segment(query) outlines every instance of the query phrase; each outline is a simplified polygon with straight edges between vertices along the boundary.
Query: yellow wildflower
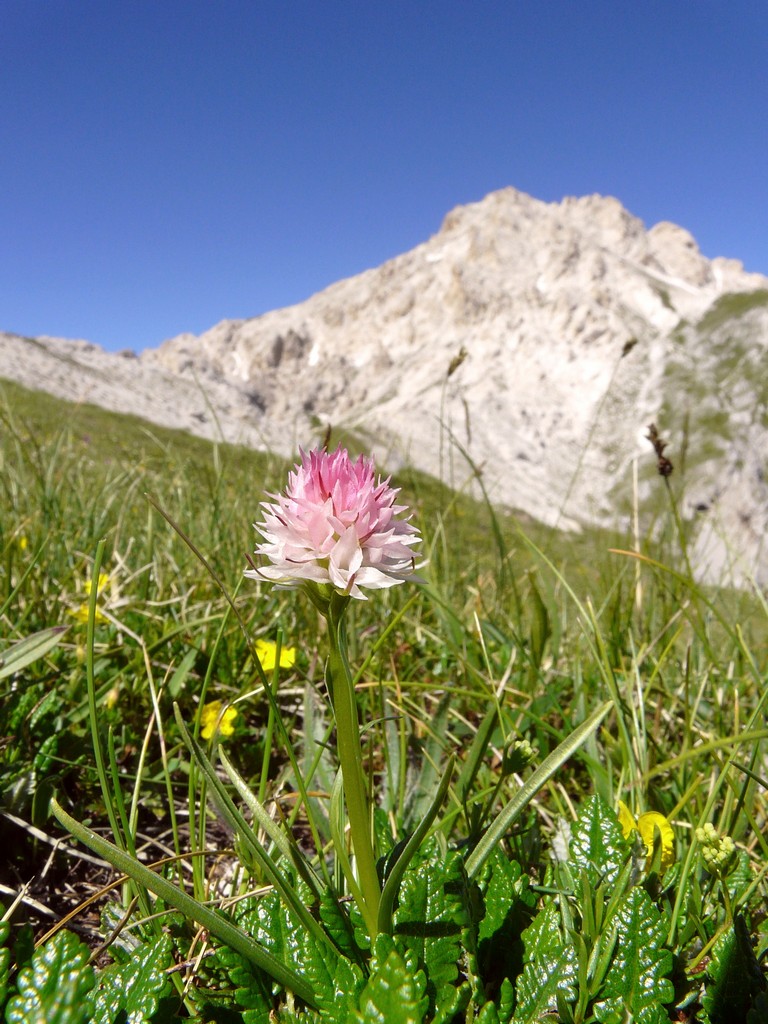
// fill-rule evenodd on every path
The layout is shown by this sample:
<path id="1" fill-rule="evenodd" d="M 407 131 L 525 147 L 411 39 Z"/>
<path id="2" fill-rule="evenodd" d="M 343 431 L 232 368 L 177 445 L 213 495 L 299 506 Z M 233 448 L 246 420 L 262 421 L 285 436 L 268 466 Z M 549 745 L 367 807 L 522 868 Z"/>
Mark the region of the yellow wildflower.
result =
<path id="1" fill-rule="evenodd" d="M 89 606 L 88 602 L 84 602 L 78 608 L 69 610 L 69 615 L 76 619 L 80 623 L 87 624 Z M 110 581 L 109 575 L 105 573 L 100 573 L 97 582 L 97 591 L 101 592 L 107 587 Z M 98 623 L 104 623 L 109 621 L 106 615 L 96 605 L 95 620 Z M 85 595 L 90 596 L 93 586 L 93 579 L 87 579 L 84 584 Z"/>
<path id="2" fill-rule="evenodd" d="M 110 579 L 109 575 L 105 573 L 100 573 L 98 577 L 97 590 L 101 591 L 105 589 L 109 583 Z M 90 579 L 85 582 L 84 587 L 86 595 L 90 596 L 94 580 Z"/>
<path id="3" fill-rule="evenodd" d="M 271 641 L 260 639 L 256 641 L 256 652 L 262 667 L 265 673 L 272 671 L 276 663 L 277 645 Z M 281 668 L 289 668 L 293 666 L 295 662 L 296 652 L 295 648 L 282 646 L 280 652 L 280 659 L 279 664 Z"/>
<path id="4" fill-rule="evenodd" d="M 20 550 L 23 551 L 28 547 L 28 539 L 24 534 L 20 534 L 17 539 L 17 543 Z"/>
<path id="5" fill-rule="evenodd" d="M 661 844 L 661 867 L 663 871 L 674 862 L 674 832 L 668 820 L 658 812 L 647 812 L 642 814 L 636 819 L 627 806 L 620 800 L 618 816 L 625 838 L 629 838 L 633 831 L 637 831 L 640 835 L 646 848 L 649 857 L 653 855 L 655 834 L 659 832 Z"/>
<path id="6" fill-rule="evenodd" d="M 77 608 L 69 610 L 69 615 L 76 619 L 77 622 L 84 624 L 88 622 L 89 607 L 88 603 L 84 603 Z M 101 611 L 97 605 L 95 612 L 95 619 L 96 623 L 101 623 L 109 621 L 106 615 Z"/>
<path id="7" fill-rule="evenodd" d="M 206 703 L 203 707 L 201 717 L 201 738 L 205 740 L 211 739 L 217 731 L 224 737 L 232 735 L 234 731 L 234 721 L 238 715 L 237 709 L 233 706 L 227 706 L 222 713 L 222 703 L 219 699 Z"/>

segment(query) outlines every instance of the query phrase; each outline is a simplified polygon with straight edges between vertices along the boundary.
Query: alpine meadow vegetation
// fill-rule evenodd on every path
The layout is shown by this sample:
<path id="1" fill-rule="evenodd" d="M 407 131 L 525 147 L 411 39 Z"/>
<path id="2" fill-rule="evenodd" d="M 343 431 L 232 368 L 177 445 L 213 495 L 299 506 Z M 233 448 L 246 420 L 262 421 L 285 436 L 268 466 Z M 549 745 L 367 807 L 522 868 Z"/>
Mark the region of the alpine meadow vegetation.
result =
<path id="1" fill-rule="evenodd" d="M 758 586 L 739 591 L 697 584 L 689 561 L 688 526 L 661 428 L 649 431 L 648 459 L 659 463 L 656 511 L 622 529 L 562 534 L 483 501 L 484 471 L 466 460 L 465 484 L 456 489 L 406 468 L 390 478 L 353 435 L 314 440 L 294 465 L 271 455 L 198 439 L 3 383 L 0 387 L 2 514 L 0 518 L 0 820 L 4 850 L 0 875 L 0 1005 L 6 1022 L 264 1024 L 533 1024 L 540 1021 L 734 1024 L 768 1022 L 768 860 L 767 747 L 768 601 Z"/>

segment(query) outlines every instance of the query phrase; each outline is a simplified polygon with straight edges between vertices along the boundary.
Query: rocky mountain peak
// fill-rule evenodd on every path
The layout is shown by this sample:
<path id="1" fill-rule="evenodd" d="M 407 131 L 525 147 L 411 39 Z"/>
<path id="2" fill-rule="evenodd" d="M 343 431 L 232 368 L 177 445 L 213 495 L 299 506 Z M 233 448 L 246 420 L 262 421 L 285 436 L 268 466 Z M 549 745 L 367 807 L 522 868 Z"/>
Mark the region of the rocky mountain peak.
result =
<path id="1" fill-rule="evenodd" d="M 768 524 L 768 277 L 745 273 L 739 261 L 703 257 L 688 230 L 663 221 L 649 230 L 614 198 L 593 195 L 546 203 L 509 187 L 449 212 L 436 234 L 413 250 L 330 287 L 299 304 L 245 320 L 225 320 L 199 336 L 179 335 L 133 361 L 133 407 L 137 387 L 184 387 L 187 401 L 204 391 L 231 439 L 260 440 L 287 452 L 319 435 L 326 423 L 365 435 L 391 465 L 401 458 L 459 485 L 473 477 L 462 450 L 483 470 L 485 486 L 494 499 L 545 521 L 575 528 L 586 521 L 622 525 L 632 501 L 633 466 L 640 464 L 640 505 L 657 485 L 645 428 L 654 420 L 670 442 L 670 451 L 687 449 L 685 512 L 701 521 L 697 550 L 702 576 L 743 581 L 751 571 L 768 583 L 768 554 L 761 543 Z M 203 411 L 191 425 L 201 433 L 214 428 Z"/>
<path id="2" fill-rule="evenodd" d="M 492 496 L 546 521 L 576 527 L 582 521 L 619 522 L 618 494 L 629 500 L 633 461 L 651 462 L 644 428 L 655 418 L 681 444 L 683 423 L 721 417 L 725 400 L 717 375 L 726 371 L 717 357 L 703 376 L 700 345 L 709 343 L 695 327 L 729 294 L 745 295 L 745 314 L 732 329 L 749 334 L 744 369 L 765 357 L 766 333 L 757 329 L 768 312 L 760 298 L 768 278 L 746 273 L 737 261 L 705 259 L 688 230 L 663 221 L 649 230 L 615 198 L 592 195 L 547 204 L 510 187 L 448 212 L 436 234 L 414 249 L 356 277 L 335 284 L 301 304 L 238 323 L 224 322 L 196 339 L 173 339 L 142 358 L 177 372 L 188 359 L 215 379 L 225 378 L 258 395 L 265 422 L 290 423 L 290 436 L 300 441 L 325 421 L 378 439 L 379 447 L 436 474 L 446 473 L 446 452 L 454 438 L 483 469 Z M 713 510 L 719 500 L 702 466 L 688 483 L 693 503 Z M 759 484 L 754 471 L 749 493 L 768 522 L 768 485 Z M 712 574 L 725 564 L 725 542 L 707 541 Z M 766 396 L 753 396 L 764 422 Z M 460 366 L 448 375 L 458 353 L 465 354 Z M 642 487 L 651 488 L 650 471 Z"/>

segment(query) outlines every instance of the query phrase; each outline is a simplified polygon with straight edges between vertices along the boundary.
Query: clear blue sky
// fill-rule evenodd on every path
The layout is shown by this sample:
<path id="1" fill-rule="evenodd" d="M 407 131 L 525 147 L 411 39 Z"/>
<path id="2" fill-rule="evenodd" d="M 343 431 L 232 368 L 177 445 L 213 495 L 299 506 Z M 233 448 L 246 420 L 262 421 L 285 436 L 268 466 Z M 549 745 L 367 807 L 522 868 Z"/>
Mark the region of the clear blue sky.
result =
<path id="1" fill-rule="evenodd" d="M 223 318 L 245 318 L 304 299 L 334 281 L 360 272 L 427 240 L 449 210 L 509 184 L 547 201 L 594 192 L 613 195 L 649 226 L 666 218 L 689 228 L 705 254 L 739 257 L 748 269 L 768 273 L 768 14 L 765 0 L 443 0 L 58 0 L 0 0 L 0 330 L 87 338 L 111 349 L 142 349 L 183 331 L 201 332 Z"/>

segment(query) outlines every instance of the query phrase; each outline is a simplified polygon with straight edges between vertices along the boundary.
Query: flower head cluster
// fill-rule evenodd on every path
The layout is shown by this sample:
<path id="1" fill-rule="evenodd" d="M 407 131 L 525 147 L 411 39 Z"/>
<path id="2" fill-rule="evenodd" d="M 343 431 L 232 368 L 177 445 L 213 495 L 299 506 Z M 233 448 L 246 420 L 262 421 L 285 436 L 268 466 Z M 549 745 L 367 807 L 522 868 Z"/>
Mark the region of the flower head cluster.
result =
<path id="1" fill-rule="evenodd" d="M 674 862 L 674 832 L 668 820 L 661 814 L 657 812 L 647 812 L 642 814 L 636 819 L 627 806 L 620 800 L 619 805 L 619 821 L 625 838 L 629 838 L 633 832 L 638 832 L 644 844 L 649 857 L 653 856 L 656 832 L 660 835 L 661 853 L 661 867 L 663 871 Z"/>
<path id="2" fill-rule="evenodd" d="M 725 878 L 736 863 L 737 856 L 735 844 L 729 836 L 720 836 L 714 826 L 710 823 L 706 823 L 703 827 L 698 827 L 695 831 L 696 840 L 700 844 L 702 857 L 708 872 L 721 878 Z"/>
<path id="3" fill-rule="evenodd" d="M 420 542 L 419 531 L 405 519 L 397 518 L 407 507 L 395 504 L 397 490 L 389 486 L 389 480 L 376 480 L 373 461 L 361 456 L 353 463 L 344 447 L 332 453 L 322 450 L 301 453 L 301 462 L 292 470 L 284 495 L 270 495 L 275 501 L 262 503 L 265 518 L 255 526 L 263 539 L 255 552 L 272 564 L 246 570 L 246 576 L 270 580 L 283 587 L 294 587 L 304 583 L 329 586 L 338 592 L 362 600 L 367 599 L 362 590 L 386 588 L 416 577 L 412 547 Z"/>

